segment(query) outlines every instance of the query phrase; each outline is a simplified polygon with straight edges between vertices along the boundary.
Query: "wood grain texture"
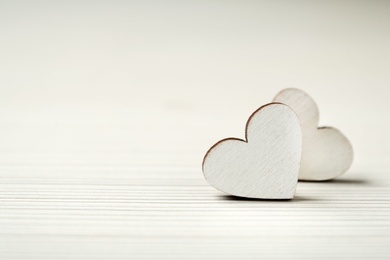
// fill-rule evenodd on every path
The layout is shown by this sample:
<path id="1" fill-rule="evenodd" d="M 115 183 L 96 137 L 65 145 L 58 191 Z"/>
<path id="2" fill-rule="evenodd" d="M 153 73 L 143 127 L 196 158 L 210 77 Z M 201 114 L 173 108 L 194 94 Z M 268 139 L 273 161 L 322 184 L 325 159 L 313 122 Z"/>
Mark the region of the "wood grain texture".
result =
<path id="1" fill-rule="evenodd" d="M 353 149 L 351 144 L 348 140 L 338 129 L 330 127 L 318 127 L 319 117 L 319 111 L 317 106 L 313 99 L 306 93 L 299 89 L 290 88 L 281 91 L 274 99 L 274 101 L 286 104 L 296 112 L 301 122 L 303 141 L 301 165 L 299 175 L 300 180 L 320 181 L 333 179 L 345 173 L 351 166 L 353 159 Z"/>
<path id="2" fill-rule="evenodd" d="M 332 181 L 324 182 L 298 182 L 294 199 L 287 201 L 263 201 L 227 196 L 210 186 L 203 177 L 201 163 L 207 146 L 222 133 L 236 127 L 235 137 L 243 133 L 243 125 L 252 109 L 243 109 L 246 100 L 242 99 L 238 116 L 231 120 L 221 120 L 206 107 L 192 116 L 192 120 L 184 120 L 180 110 L 167 113 L 157 109 L 143 110 L 143 116 L 130 117 L 136 124 L 69 123 L 51 124 L 29 122 L 25 123 L 0 122 L 1 141 L 0 152 L 0 260 L 31 259 L 206 259 L 389 259 L 390 221 L 390 170 L 389 153 L 377 151 L 382 145 L 355 135 L 356 143 L 365 149 L 358 150 L 360 156 L 348 173 Z M 145 121 L 144 114 L 154 116 L 154 120 Z M 218 106 L 229 106 L 221 101 Z M 226 111 L 220 111 L 221 117 Z M 351 120 L 350 124 L 359 122 Z"/>
<path id="3" fill-rule="evenodd" d="M 388 245 L 390 238 L 390 180 L 388 172 L 373 167 L 370 172 L 354 173 L 330 182 L 309 183 L 299 181 L 295 199 L 288 201 L 262 201 L 237 198 L 225 195 L 211 187 L 204 179 L 198 166 L 191 163 L 195 154 L 188 153 L 159 155 L 143 154 L 135 167 L 130 164 L 117 165 L 92 154 L 82 156 L 95 164 L 39 165 L 1 165 L 2 175 L 0 185 L 0 259 L 199 259 L 388 259 L 390 252 Z M 184 165 L 172 167 L 163 164 L 173 158 L 179 159 Z"/>
<path id="4" fill-rule="evenodd" d="M 299 120 L 295 112 L 285 104 L 271 103 L 261 107 L 252 114 L 248 120 L 245 130 L 246 140 L 235 139 L 230 138 L 222 140 L 215 144 L 206 154 L 203 163 L 203 170 L 206 180 L 215 188 L 228 194 L 243 197 L 265 199 L 290 199 L 294 197 L 298 176 L 301 157 L 302 141 L 302 135 Z"/>

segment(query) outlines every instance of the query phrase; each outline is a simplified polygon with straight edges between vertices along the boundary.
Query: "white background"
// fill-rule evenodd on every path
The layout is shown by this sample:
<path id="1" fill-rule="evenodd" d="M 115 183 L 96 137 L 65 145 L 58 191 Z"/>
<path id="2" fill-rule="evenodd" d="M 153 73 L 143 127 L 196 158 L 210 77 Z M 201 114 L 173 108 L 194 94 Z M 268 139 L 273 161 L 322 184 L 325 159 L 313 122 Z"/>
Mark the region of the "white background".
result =
<path id="1" fill-rule="evenodd" d="M 350 138 L 355 148 L 357 162 L 365 160 L 365 155 L 382 155 L 390 152 L 389 96 L 390 92 L 390 2 L 384 1 L 116 1 L 0 1 L 0 151 L 7 154 L 25 152 L 37 153 L 72 152 L 90 149 L 92 143 L 99 152 L 130 151 L 134 135 L 146 151 L 170 149 L 166 142 L 184 143 L 187 150 L 205 151 L 211 143 L 225 136 L 243 136 L 243 126 L 248 116 L 258 107 L 270 101 L 279 90 L 288 87 L 302 88 L 317 100 L 321 113 L 321 124 L 336 126 Z M 127 127 L 122 136 L 123 146 L 113 146 L 121 127 Z"/>

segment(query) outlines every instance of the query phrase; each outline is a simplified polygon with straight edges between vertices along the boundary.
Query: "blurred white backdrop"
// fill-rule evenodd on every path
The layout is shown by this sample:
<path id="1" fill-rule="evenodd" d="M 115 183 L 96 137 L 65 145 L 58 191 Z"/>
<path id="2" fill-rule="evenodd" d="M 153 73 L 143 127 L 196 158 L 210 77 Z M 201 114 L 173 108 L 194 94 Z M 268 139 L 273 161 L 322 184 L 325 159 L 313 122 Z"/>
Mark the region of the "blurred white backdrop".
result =
<path id="1" fill-rule="evenodd" d="M 390 154 L 389 90 L 390 86 L 390 1 L 19 1 L 0 1 L 0 163 L 51 162 L 55 153 L 59 162 L 76 162 L 82 154 L 93 152 L 102 156 L 111 156 L 129 164 L 137 162 L 124 154 L 157 153 L 196 154 L 187 161 L 200 166 L 203 154 L 215 141 L 228 136 L 244 137 L 244 125 L 249 115 L 262 104 L 269 102 L 278 91 L 287 87 L 303 88 L 319 103 L 321 115 L 321 124 L 335 126 L 350 138 L 355 148 L 356 156 L 355 164 L 375 165 L 376 159 Z"/>

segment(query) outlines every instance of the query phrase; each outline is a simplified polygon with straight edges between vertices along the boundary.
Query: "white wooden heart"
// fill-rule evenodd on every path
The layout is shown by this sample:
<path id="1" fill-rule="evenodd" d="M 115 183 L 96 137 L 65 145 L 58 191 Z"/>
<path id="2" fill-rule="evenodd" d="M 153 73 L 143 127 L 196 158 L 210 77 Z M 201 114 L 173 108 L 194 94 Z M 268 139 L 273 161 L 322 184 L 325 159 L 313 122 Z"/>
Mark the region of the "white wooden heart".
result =
<path id="1" fill-rule="evenodd" d="M 203 161 L 203 172 L 206 179 L 213 187 L 228 194 L 243 197 L 265 199 L 289 199 L 293 198 L 297 184 L 302 145 L 302 135 L 299 120 L 294 111 L 286 105 L 277 103 L 270 103 L 260 108 L 252 114 L 248 120 L 246 127 L 246 140 L 231 138 L 224 139 L 216 143 L 206 154 Z"/>
<path id="2" fill-rule="evenodd" d="M 291 88 L 283 90 L 275 97 L 274 101 L 284 103 L 293 109 L 299 117 L 302 129 L 303 143 L 301 165 L 299 176 L 300 180 L 320 181 L 332 179 L 346 172 L 351 165 L 353 160 L 353 149 L 351 144 L 345 136 L 337 129 L 329 127 L 323 127 L 317 128 L 319 119 L 319 111 L 317 106 L 313 99 L 308 94 L 303 91 L 298 89 Z"/>

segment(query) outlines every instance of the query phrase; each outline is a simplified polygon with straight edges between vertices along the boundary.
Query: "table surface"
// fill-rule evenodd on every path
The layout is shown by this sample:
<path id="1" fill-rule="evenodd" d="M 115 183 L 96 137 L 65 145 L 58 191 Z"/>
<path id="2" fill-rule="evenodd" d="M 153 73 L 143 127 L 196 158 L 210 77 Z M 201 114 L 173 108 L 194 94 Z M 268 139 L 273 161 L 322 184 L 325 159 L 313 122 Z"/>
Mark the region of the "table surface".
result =
<path id="1" fill-rule="evenodd" d="M 139 148 L 142 142 L 133 139 L 132 152 L 103 152 L 96 148 L 95 152 L 3 154 L 1 163 L 0 200 L 0 259 L 202 259 L 229 258 L 252 259 L 264 258 L 327 259 L 333 258 L 354 259 L 387 259 L 390 255 L 390 188 L 389 161 L 383 156 L 381 165 L 372 166 L 376 158 L 366 158 L 367 164 L 356 162 L 351 170 L 340 178 L 327 182 L 298 182 L 295 199 L 287 201 L 269 201 L 246 199 L 225 195 L 208 185 L 201 172 L 202 150 L 192 152 L 177 140 L 167 151 L 151 150 L 144 152 Z M 88 137 L 109 151 L 116 144 L 119 151 L 122 143 L 113 125 L 110 129 L 101 127 Z M 83 129 L 66 129 L 62 126 L 58 131 L 72 133 L 64 137 L 74 140 Z M 49 139 L 55 132 L 55 126 L 46 133 Z M 127 145 L 126 137 L 122 135 L 123 146 Z M 103 139 L 108 130 L 110 138 Z M 183 152 L 173 152 L 174 148 Z M 167 132 L 165 136 L 171 142 Z"/>

